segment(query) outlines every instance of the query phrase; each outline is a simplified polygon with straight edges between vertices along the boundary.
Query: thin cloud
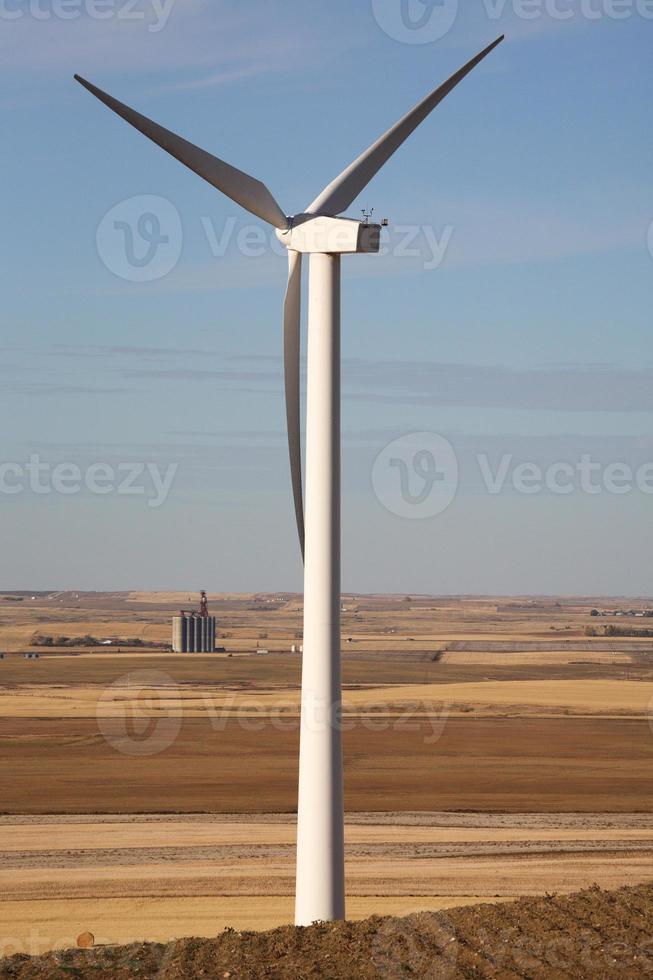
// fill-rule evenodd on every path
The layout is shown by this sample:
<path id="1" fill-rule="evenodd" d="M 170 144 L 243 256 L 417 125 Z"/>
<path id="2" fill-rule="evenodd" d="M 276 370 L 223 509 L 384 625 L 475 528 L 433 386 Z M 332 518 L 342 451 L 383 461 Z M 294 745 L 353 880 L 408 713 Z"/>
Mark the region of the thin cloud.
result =
<path id="1" fill-rule="evenodd" d="M 352 401 L 394 404 L 581 412 L 653 412 L 653 372 L 649 369 L 636 370 L 607 365 L 552 368 L 515 369 L 504 366 L 490 366 L 420 362 L 378 362 L 362 360 L 347 362 L 344 369 L 345 397 Z"/>
<path id="2" fill-rule="evenodd" d="M 168 382 L 173 381 L 216 382 L 245 383 L 279 381 L 281 376 L 281 372 L 237 371 L 232 371 L 205 369 L 177 368 L 169 369 L 131 370 L 125 371 L 126 376 L 134 378 L 164 380 Z"/>
<path id="3" fill-rule="evenodd" d="M 126 357 L 149 360 L 158 360 L 170 357 L 191 356 L 205 357 L 218 356 L 218 352 L 199 348 L 170 348 L 142 347 L 127 345 L 66 345 L 60 344 L 55 346 L 48 352 L 48 356 L 66 358 L 87 358 Z"/>
<path id="4" fill-rule="evenodd" d="M 550 366 L 521 369 L 500 365 L 483 365 L 411 361 L 381 361 L 361 359 L 350 359 L 343 362 L 343 397 L 350 401 L 369 403 L 543 411 L 596 412 L 653 412 L 653 368 L 631 369 L 608 364 Z M 282 373 L 281 359 L 274 355 L 232 355 L 224 360 L 226 364 L 256 363 L 268 365 L 267 370 L 193 368 L 132 370 L 124 373 L 129 377 L 142 379 L 223 383 L 255 394 L 276 393 L 281 389 Z"/>
<path id="5" fill-rule="evenodd" d="M 286 20 L 291 15 L 276 3 L 237 5 L 220 0 L 138 0 L 135 4 L 114 0 L 109 19 L 97 19 L 85 13 L 81 3 L 78 17 L 63 20 L 52 14 L 38 19 L 25 10 L 14 19 L 4 21 L 0 44 L 0 59 L 5 69 L 43 73 L 70 69 L 73 65 L 81 72 L 167 71 L 184 73 L 185 77 L 172 80 L 162 91 L 219 84 L 256 74 L 297 68 L 296 58 L 314 59 L 320 56 L 318 38 L 309 21 L 294 23 L 291 31 Z"/>
<path id="6" fill-rule="evenodd" d="M 27 395 L 31 397 L 74 396 L 89 395 L 94 397 L 100 395 L 107 396 L 131 394 L 135 391 L 124 387 L 106 387 L 87 385 L 63 384 L 40 382 L 33 382 L 24 384 L 20 383 L 5 385 L 5 394 L 20 395 Z"/>

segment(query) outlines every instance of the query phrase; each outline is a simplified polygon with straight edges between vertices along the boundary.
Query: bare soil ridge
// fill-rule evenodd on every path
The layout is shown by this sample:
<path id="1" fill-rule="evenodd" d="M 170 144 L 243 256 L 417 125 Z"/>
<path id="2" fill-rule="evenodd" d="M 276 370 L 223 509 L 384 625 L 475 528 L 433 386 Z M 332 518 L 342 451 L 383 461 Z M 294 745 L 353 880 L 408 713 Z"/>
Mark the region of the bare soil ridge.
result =
<path id="1" fill-rule="evenodd" d="M 550 895 L 497 905 L 479 905 L 436 913 L 418 913 L 405 918 L 373 917 L 360 922 L 319 924 L 303 929 L 288 926 L 261 933 L 225 930 L 214 939 L 182 939 L 169 944 L 139 943 L 128 946 L 63 951 L 36 958 L 17 956 L 0 961 L 0 980 L 62 980 L 71 976 L 127 980 L 137 977 L 150 980 L 180 980 L 187 977 L 287 980 L 327 977 L 334 980 L 418 977 L 425 978 L 531 978 L 535 980 L 564 977 L 636 978 L 650 976 L 653 966 L 653 884 L 608 891 L 595 888 L 565 896 Z"/>

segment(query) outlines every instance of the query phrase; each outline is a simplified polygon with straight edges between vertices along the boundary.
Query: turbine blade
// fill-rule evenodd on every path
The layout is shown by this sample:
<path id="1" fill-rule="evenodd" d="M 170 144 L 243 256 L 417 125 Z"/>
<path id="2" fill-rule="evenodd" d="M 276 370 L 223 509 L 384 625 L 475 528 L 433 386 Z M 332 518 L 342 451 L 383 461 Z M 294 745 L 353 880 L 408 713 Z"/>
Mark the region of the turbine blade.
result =
<path id="1" fill-rule="evenodd" d="M 468 74 L 504 39 L 502 35 L 470 61 L 417 105 L 393 127 L 380 138 L 360 156 L 323 191 L 307 209 L 307 212 L 334 216 L 345 211 L 394 153 L 433 110 L 459 83 Z"/>
<path id="2" fill-rule="evenodd" d="M 259 181 L 162 127 L 120 102 L 76 74 L 77 81 L 102 102 L 143 134 L 213 186 L 251 213 L 280 229 L 286 228 L 288 224 L 287 218 L 266 186 Z"/>
<path id="3" fill-rule="evenodd" d="M 302 480 L 300 403 L 300 337 L 301 315 L 301 280 L 302 258 L 301 253 L 288 249 L 289 265 L 288 282 L 284 306 L 284 375 L 288 442 L 292 485 L 296 520 L 302 558 L 304 558 L 304 522 Z"/>

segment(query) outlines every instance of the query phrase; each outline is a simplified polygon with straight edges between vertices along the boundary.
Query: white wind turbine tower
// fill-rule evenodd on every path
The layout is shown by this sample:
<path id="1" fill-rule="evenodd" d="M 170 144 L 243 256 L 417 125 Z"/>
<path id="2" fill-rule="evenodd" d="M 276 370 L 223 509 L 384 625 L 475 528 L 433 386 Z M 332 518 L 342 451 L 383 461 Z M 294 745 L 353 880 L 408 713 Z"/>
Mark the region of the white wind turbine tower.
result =
<path id="1" fill-rule="evenodd" d="M 301 708 L 295 920 L 298 926 L 345 917 L 343 783 L 340 714 L 341 699 L 340 648 L 340 340 L 341 254 L 379 252 L 380 225 L 340 217 L 399 147 L 440 102 L 504 39 L 502 35 L 429 95 L 359 157 L 299 215 L 287 217 L 264 184 L 142 116 L 76 75 L 76 79 L 103 103 L 171 155 L 251 213 L 271 224 L 288 250 L 289 272 L 284 311 L 284 367 L 287 425 L 294 504 L 301 549 L 305 559 L 303 655 Z M 302 254 L 310 254 L 307 369 L 306 476 L 306 519 L 304 523 L 300 437 L 300 319 Z"/>

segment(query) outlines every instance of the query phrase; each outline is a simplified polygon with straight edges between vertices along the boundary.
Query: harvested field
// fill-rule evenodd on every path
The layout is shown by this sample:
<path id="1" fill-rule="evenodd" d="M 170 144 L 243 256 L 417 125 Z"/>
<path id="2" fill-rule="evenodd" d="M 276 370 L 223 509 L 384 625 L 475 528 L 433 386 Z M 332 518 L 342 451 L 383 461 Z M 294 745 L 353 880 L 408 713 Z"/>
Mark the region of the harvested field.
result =
<path id="1" fill-rule="evenodd" d="M 26 684 L 18 688 L 0 690 L 0 716 L 7 718 L 122 718 L 139 715 L 144 718 L 175 717 L 224 719 L 252 715 L 269 718 L 270 713 L 299 715 L 300 690 L 259 688 L 247 690 L 239 686 L 215 685 L 178 686 L 162 671 L 129 672 L 110 688 L 100 688 L 96 685 L 68 687 Z M 524 709 L 540 709 L 544 713 L 628 715 L 648 717 L 653 711 L 653 681 L 640 680 L 585 679 L 549 680 L 533 679 L 458 683 L 346 686 L 343 692 L 343 715 L 352 716 L 410 705 L 425 713 L 435 708 L 451 713 L 470 706 L 487 714 Z"/>
<path id="2" fill-rule="evenodd" d="M 33 686 L 57 686 L 62 689 L 111 684 L 119 681 L 126 686 L 129 673 L 151 670 L 165 671 L 171 681 L 181 686 L 209 687 L 219 684 L 254 689 L 286 688 L 290 690 L 299 689 L 301 681 L 301 657 L 289 654 L 238 654 L 234 656 L 194 654 L 177 655 L 148 652 L 107 653 L 105 647 L 101 652 L 73 653 L 68 649 L 55 654 L 41 652 L 39 660 L 27 660 L 17 655 L 8 655 L 0 663 L 0 688 L 4 694 Z M 653 681 L 653 666 L 641 661 L 633 665 L 619 664 L 609 665 L 578 663 L 546 665 L 530 663 L 527 658 L 515 665 L 468 665 L 434 660 L 431 653 L 412 649 L 392 654 L 344 650 L 343 678 L 345 685 L 414 684 L 447 684 L 479 681 L 604 679 Z"/>
<path id="3" fill-rule="evenodd" d="M 373 704 L 398 704 L 412 701 L 425 706 L 430 704 L 469 705 L 485 706 L 489 708 L 522 706 L 560 709 L 583 713 L 599 713 L 631 712 L 635 714 L 648 714 L 653 704 L 653 683 L 639 680 L 575 680 L 548 680 L 485 682 L 458 684 L 392 686 L 364 691 L 345 692 L 344 703 L 353 707 L 363 707 Z"/>
<path id="4" fill-rule="evenodd" d="M 653 770 L 653 739 L 647 719 L 560 717 L 449 717 L 409 713 L 348 721 L 344 733 L 346 810 L 352 811 L 410 810 L 463 810 L 517 812 L 653 812 L 650 778 Z M 254 812 L 293 812 L 296 806 L 297 720 L 272 721 L 259 717 L 212 722 L 208 719 L 183 718 L 175 728 L 157 727 L 154 741 L 139 755 L 139 743 L 119 728 L 107 739 L 94 719 L 0 719 L 0 763 L 4 777 L 2 809 L 5 813 Z"/>
<path id="5" fill-rule="evenodd" d="M 592 664 L 598 664 L 607 666 L 622 665 L 631 665 L 637 662 L 637 653 L 602 650 L 582 650 L 569 648 L 564 650 L 539 651 L 530 649 L 510 651 L 448 651 L 442 654 L 439 662 L 443 664 L 452 664 L 458 666 L 475 666 L 479 667 L 496 666 L 578 666 Z"/>
<path id="6" fill-rule="evenodd" d="M 289 926 L 265 933 L 226 931 L 214 939 L 185 939 L 166 946 L 149 944 L 61 952 L 34 961 L 20 956 L 0 962 L 0 977 L 21 980 L 55 980 L 77 974 L 121 980 L 136 976 L 172 980 L 189 977 L 230 977 L 257 980 L 262 976 L 292 980 L 301 977 L 372 980 L 379 978 L 417 976 L 427 978 L 491 977 L 574 978 L 602 977 L 607 979 L 648 977 L 653 969 L 653 887 L 646 885 L 607 892 L 597 888 L 567 896 L 550 896 L 498 905 L 476 905 L 435 913 L 424 912 L 403 918 L 373 918 L 358 922 L 318 924 L 302 930 Z"/>

